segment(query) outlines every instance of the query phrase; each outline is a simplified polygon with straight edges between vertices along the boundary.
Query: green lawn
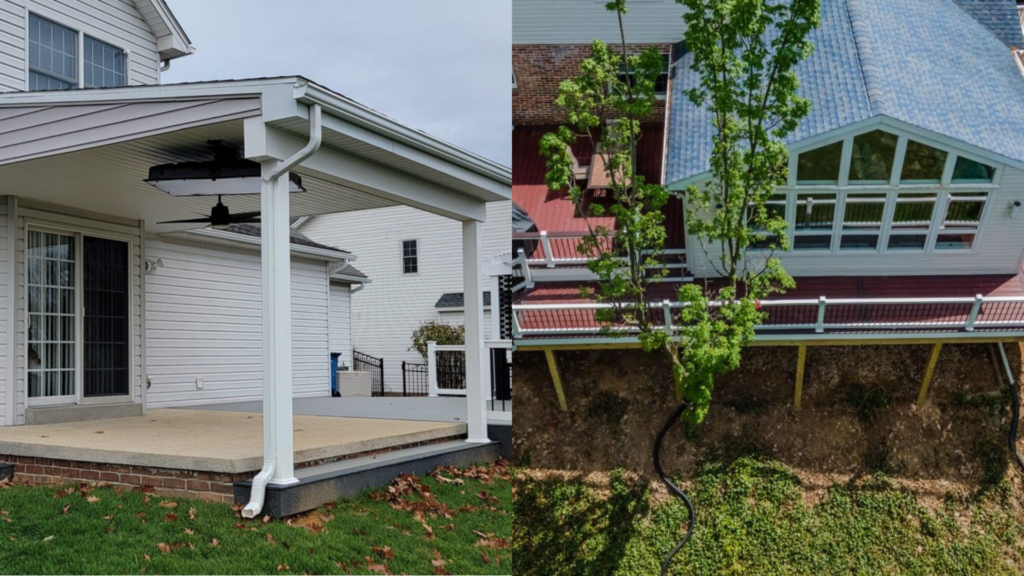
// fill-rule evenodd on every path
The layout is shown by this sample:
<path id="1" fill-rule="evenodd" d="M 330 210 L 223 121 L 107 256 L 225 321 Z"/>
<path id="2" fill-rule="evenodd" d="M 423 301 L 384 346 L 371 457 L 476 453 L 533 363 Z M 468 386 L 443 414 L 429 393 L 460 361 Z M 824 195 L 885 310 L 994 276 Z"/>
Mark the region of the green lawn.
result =
<path id="1" fill-rule="evenodd" d="M 1024 573 L 1024 523 L 1005 478 L 969 498 L 949 496 L 938 510 L 925 509 L 911 494 L 879 475 L 862 480 L 854 486 L 834 485 L 822 500 L 812 505 L 803 503 L 800 481 L 779 463 L 745 456 L 730 464 L 708 463 L 697 472 L 690 492 L 697 508 L 697 529 L 691 542 L 675 560 L 673 574 L 783 574 L 806 575 L 839 574 L 892 574 L 995 575 Z M 619 472 L 613 474 L 611 489 L 599 493 L 577 482 L 517 480 L 513 544 L 516 575 L 643 576 L 657 574 L 662 557 L 677 541 L 686 518 L 685 508 L 676 502 L 650 505 L 647 487 L 628 483 Z"/>
<path id="2" fill-rule="evenodd" d="M 509 574 L 511 559 L 510 545 L 512 488 L 505 463 L 492 466 L 437 471 L 442 479 L 402 477 L 386 490 L 336 502 L 290 521 L 243 520 L 231 506 L 103 488 L 11 485 L 0 489 L 0 572 L 15 574 L 129 574 L 144 573 L 181 574 L 449 574 Z"/>

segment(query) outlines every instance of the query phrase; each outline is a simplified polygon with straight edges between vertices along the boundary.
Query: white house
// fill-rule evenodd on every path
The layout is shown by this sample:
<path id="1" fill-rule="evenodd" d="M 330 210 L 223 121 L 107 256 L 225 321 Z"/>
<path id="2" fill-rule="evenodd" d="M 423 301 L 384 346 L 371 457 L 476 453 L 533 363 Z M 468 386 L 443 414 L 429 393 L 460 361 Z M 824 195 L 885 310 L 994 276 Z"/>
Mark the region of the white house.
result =
<path id="1" fill-rule="evenodd" d="M 345 322 L 345 288 L 365 279 L 349 266 L 355 256 L 292 236 L 292 218 L 408 205 L 452 221 L 452 234 L 461 236 L 461 277 L 466 287 L 468 442 L 486 443 L 481 265 L 483 224 L 488 218 L 487 204 L 511 199 L 510 170 L 397 122 L 301 76 L 160 85 L 160 70 L 195 50 L 163 0 L 0 0 L 0 121 L 0 414 L 0 425 L 21 425 L 47 410 L 58 410 L 57 419 L 86 419 L 162 406 L 263 395 L 263 466 L 253 483 L 251 514 L 260 510 L 265 484 L 295 484 L 292 394 L 328 394 L 330 351 L 348 349 L 345 330 L 331 328 L 334 316 Z M 232 224 L 251 224 L 259 219 L 262 237 L 220 229 Z M 264 31 L 268 43 L 287 41 L 290 30 Z"/>
<path id="2" fill-rule="evenodd" d="M 461 275 L 462 259 L 458 226 L 451 220 L 408 207 L 393 207 L 367 211 L 316 216 L 299 225 L 302 233 L 322 244 L 343 247 L 359 255 L 359 268 L 374 281 L 352 297 L 352 327 L 355 350 L 384 360 L 384 380 L 387 391 L 396 392 L 402 391 L 402 362 L 423 363 L 423 359 L 412 347 L 412 332 L 425 321 L 437 321 L 460 326 L 464 321 L 463 284 Z M 511 201 L 488 203 L 486 223 L 482 227 L 482 261 L 509 250 L 511 245 Z M 484 335 L 490 339 L 491 323 L 490 294 L 485 292 Z"/>

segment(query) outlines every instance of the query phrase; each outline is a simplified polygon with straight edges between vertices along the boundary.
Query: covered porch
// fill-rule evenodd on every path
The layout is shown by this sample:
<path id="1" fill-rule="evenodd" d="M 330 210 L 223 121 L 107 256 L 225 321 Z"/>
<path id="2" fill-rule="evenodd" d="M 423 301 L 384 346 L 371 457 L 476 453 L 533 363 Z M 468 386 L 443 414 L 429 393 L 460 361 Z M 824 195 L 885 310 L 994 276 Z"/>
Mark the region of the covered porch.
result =
<path id="1" fill-rule="evenodd" d="M 289 243 L 291 218 L 404 204 L 462 222 L 463 277 L 466 295 L 466 341 L 477 344 L 467 347 L 467 418 L 461 432 L 469 443 L 488 443 L 483 388 L 488 370 L 483 344 L 480 224 L 485 218 L 485 203 L 510 199 L 509 170 L 410 128 L 301 77 L 56 92 L 0 95 L 0 195 L 6 196 L 0 243 L 0 413 L 4 427 L 26 423 L 26 412 L 56 406 L 96 410 L 97 405 L 131 405 L 145 412 L 152 375 L 147 367 L 146 269 L 156 264 L 147 260 L 146 238 L 165 239 L 208 223 L 165 223 L 205 216 L 220 201 L 233 213 L 261 212 L 262 296 L 262 425 L 245 434 L 257 439 L 262 457 L 252 499 L 267 484 L 281 486 L 300 482 L 295 470 L 301 451 L 299 418 L 293 418 L 293 339 L 317 337 L 292 328 L 303 310 L 293 307 Z M 88 261 L 73 249 L 94 237 L 123 243 L 127 273 L 124 347 L 109 366 L 126 374 L 106 389 L 89 388 L 86 373 L 95 351 L 83 328 L 90 316 L 83 303 L 81 269 Z M 212 145 L 236 149 L 239 162 L 258 165 L 257 175 L 234 178 L 218 171 L 161 188 L 146 182 L 154 166 L 210 161 Z M 31 330 L 37 311 L 34 288 L 53 289 L 55 297 L 66 296 L 68 308 L 41 312 L 67 318 L 68 334 L 46 339 Z M 210 324 L 196 327 L 194 354 L 198 365 L 218 357 L 216 315 L 212 311 Z M 30 258 L 58 262 L 56 276 L 40 284 L 31 275 Z M 87 445 L 102 448 L 109 437 L 78 429 Z M 213 445 L 221 440 L 212 434 L 195 434 L 185 443 Z M 32 232 L 51 234 L 57 241 L 35 246 Z M 59 372 L 53 383 L 39 380 L 37 371 Z M 346 444 L 343 429 L 333 443 Z M 184 412 L 172 411 L 165 418 L 184 417 Z M 329 378 L 325 357 L 323 378 Z"/>

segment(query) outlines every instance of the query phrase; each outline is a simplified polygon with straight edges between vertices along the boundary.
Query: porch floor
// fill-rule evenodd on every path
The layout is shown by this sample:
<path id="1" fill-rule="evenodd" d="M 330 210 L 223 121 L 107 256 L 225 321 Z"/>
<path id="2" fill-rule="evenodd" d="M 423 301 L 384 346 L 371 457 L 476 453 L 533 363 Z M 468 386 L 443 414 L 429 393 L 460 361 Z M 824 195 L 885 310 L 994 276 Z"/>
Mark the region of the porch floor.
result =
<path id="1" fill-rule="evenodd" d="M 258 413 L 180 409 L 155 409 L 140 417 L 0 428 L 0 455 L 29 457 L 184 470 L 195 470 L 235 474 L 257 471 L 262 467 L 262 415 Z M 465 423 L 300 415 L 294 415 L 295 464 L 334 459 L 465 435 L 467 431 Z"/>

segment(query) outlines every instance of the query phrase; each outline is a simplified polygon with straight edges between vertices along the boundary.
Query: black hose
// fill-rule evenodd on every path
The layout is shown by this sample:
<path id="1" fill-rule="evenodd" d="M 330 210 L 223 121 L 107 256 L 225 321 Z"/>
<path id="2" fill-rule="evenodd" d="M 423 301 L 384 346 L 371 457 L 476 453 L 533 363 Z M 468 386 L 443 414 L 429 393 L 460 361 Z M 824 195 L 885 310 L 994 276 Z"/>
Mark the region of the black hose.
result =
<path id="1" fill-rule="evenodd" d="M 682 414 L 686 408 L 686 404 L 681 404 L 674 412 L 656 437 L 653 452 L 654 466 L 661 480 L 675 496 L 683 501 L 689 512 L 689 518 L 685 535 L 667 555 L 661 566 L 661 575 L 666 576 L 671 562 L 674 557 L 687 543 L 693 534 L 695 521 L 695 511 L 691 500 L 682 490 L 671 481 L 662 468 L 659 455 L 662 441 L 671 428 L 679 421 Z"/>
<path id="2" fill-rule="evenodd" d="M 1018 388 L 1011 373 L 1007 371 L 1007 381 L 1011 394 L 1011 422 L 1007 440 L 1009 449 L 1015 460 L 1019 468 L 1024 472 L 1024 459 L 1019 452 L 1017 448 L 1018 430 L 1020 411 L 1020 400 Z M 1008 368 L 1008 363 L 1002 343 L 995 344 L 999 349 L 1000 355 L 1004 361 L 1004 367 Z"/>

